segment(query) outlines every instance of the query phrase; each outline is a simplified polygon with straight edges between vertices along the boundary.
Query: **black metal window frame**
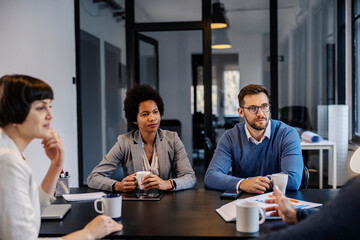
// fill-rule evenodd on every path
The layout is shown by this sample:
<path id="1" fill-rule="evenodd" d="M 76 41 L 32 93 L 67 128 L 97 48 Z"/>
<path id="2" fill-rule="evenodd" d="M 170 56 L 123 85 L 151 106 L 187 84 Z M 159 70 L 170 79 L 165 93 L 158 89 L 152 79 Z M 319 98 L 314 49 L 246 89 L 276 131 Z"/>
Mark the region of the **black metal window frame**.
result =
<path id="1" fill-rule="evenodd" d="M 352 127 L 352 140 L 356 142 L 360 142 L 360 135 L 357 135 L 355 130 L 358 123 L 360 121 L 359 116 L 360 110 L 359 112 L 359 107 L 357 103 L 357 100 L 359 96 L 359 92 L 357 90 L 357 84 L 360 84 L 360 79 L 356 79 L 356 72 L 355 59 L 356 61 L 355 54 L 355 50 L 356 52 L 355 45 L 355 22 L 360 21 L 360 14 L 359 12 L 357 16 L 355 16 L 355 1 L 359 1 L 359 5 L 360 4 L 360 0 L 352 0 L 351 3 L 351 21 L 352 27 L 351 25 L 352 53 Z M 360 59 L 356 60 L 359 61 Z"/>

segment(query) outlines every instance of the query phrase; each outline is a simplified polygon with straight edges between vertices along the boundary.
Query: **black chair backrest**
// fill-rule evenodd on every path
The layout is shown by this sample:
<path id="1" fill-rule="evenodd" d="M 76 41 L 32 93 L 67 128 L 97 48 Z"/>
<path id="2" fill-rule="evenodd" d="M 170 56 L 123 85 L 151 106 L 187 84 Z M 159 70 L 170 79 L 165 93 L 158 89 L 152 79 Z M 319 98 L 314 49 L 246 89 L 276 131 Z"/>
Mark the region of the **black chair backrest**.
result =
<path id="1" fill-rule="evenodd" d="M 303 106 L 287 106 L 282 108 L 281 107 L 280 116 L 280 120 L 289 125 L 294 127 L 298 127 L 303 129 L 306 130 L 312 130 L 309 114 L 307 107 Z"/>
<path id="2" fill-rule="evenodd" d="M 177 132 L 181 140 L 181 122 L 179 120 L 175 119 L 163 119 L 160 124 L 160 128 L 166 130 Z"/>
<path id="3" fill-rule="evenodd" d="M 119 166 L 112 174 L 110 177 L 110 178 L 118 181 L 122 181 L 124 177 L 123 169 L 122 166 Z"/>
<path id="4" fill-rule="evenodd" d="M 306 189 L 308 188 L 309 178 L 309 172 L 308 168 L 304 165 L 303 170 L 303 174 L 301 184 L 301 188 L 305 188 Z"/>
<path id="5" fill-rule="evenodd" d="M 211 154 L 211 159 L 213 155 L 214 154 L 214 150 L 215 150 L 214 146 L 210 138 L 206 137 L 204 137 L 204 142 L 205 146 L 204 146 Z"/>

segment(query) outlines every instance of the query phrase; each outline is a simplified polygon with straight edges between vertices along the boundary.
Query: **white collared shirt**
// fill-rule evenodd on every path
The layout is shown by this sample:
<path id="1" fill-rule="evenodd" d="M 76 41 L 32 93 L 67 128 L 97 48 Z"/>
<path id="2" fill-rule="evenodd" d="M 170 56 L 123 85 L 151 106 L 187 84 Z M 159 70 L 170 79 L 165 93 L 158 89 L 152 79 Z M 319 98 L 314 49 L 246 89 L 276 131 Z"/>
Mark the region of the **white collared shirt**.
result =
<path id="1" fill-rule="evenodd" d="M 266 137 L 269 139 L 270 139 L 271 133 L 271 122 L 269 118 L 268 124 L 266 128 L 265 132 L 262 138 L 258 141 L 254 138 L 251 135 L 247 127 L 246 122 L 245 125 L 245 130 L 247 138 L 250 141 L 257 145 L 261 143 Z M 236 190 L 237 188 L 237 192 L 239 192 L 239 187 L 241 182 L 246 179 L 242 179 L 237 183 Z"/>
<path id="2" fill-rule="evenodd" d="M 255 144 L 257 145 L 261 143 L 266 137 L 269 139 L 270 139 L 271 133 L 271 122 L 269 118 L 268 124 L 266 128 L 265 132 L 263 136 L 260 140 L 261 141 L 257 141 L 255 138 L 254 139 L 251 135 L 248 129 L 246 123 L 245 126 L 245 130 L 248 141 L 249 140 Z"/>

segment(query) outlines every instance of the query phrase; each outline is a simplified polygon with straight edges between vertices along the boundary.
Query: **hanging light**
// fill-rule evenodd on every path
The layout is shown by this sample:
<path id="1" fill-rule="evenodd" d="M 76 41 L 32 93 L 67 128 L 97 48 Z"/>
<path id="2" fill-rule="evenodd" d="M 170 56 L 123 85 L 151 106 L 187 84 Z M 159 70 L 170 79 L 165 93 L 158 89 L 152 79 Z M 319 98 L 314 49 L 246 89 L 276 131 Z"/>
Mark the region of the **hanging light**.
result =
<path id="1" fill-rule="evenodd" d="M 227 34 L 227 30 L 225 29 L 219 29 L 215 30 L 212 30 L 212 44 L 211 48 L 214 49 L 227 49 L 232 47 Z"/>
<path id="2" fill-rule="evenodd" d="M 228 27 L 228 20 L 225 14 L 224 8 L 224 4 L 220 3 L 221 2 L 217 2 L 212 4 L 212 14 L 211 29 L 215 29 L 224 28 Z"/>

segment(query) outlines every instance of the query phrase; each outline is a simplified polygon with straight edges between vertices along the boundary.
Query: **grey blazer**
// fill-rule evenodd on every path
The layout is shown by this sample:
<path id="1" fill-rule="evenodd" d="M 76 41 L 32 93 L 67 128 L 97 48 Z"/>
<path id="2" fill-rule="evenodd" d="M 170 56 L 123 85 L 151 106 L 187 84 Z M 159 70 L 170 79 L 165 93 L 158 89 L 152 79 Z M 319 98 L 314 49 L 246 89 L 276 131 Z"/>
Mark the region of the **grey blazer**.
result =
<path id="1" fill-rule="evenodd" d="M 92 173 L 88 176 L 87 181 L 89 187 L 108 191 L 112 191 L 112 185 L 117 181 L 109 178 L 120 165 L 123 168 L 124 176 L 128 176 L 138 171 L 143 171 L 142 152 L 142 139 L 139 130 L 133 130 L 125 134 L 119 135 L 116 143 L 99 164 L 93 169 Z M 181 190 L 189 188 L 193 188 L 196 184 L 196 179 L 195 174 L 190 163 L 184 146 L 176 132 L 159 129 L 156 138 L 156 142 L 159 165 L 159 177 L 165 180 L 173 180 L 176 184 L 176 190 Z"/>

